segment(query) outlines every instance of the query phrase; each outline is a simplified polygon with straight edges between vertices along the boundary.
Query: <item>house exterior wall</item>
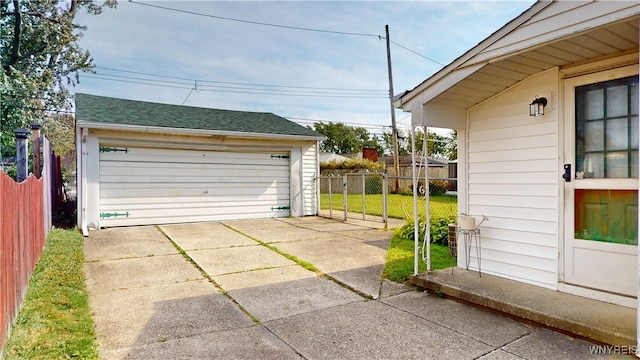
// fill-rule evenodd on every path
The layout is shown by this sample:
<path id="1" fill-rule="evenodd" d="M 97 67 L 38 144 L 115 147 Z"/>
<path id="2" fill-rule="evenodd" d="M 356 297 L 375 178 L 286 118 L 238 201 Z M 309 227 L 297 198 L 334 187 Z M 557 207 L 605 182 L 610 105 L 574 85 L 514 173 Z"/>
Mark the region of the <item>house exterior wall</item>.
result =
<path id="1" fill-rule="evenodd" d="M 484 223 L 482 229 L 481 267 L 484 272 L 553 289 L 557 288 L 558 272 L 559 215 L 559 118 L 557 109 L 558 93 L 558 69 L 554 68 L 533 76 L 514 87 L 470 109 L 468 113 L 468 129 L 463 135 L 467 152 L 464 159 L 466 172 L 466 184 L 461 190 L 460 211 L 475 216 L 486 215 L 491 220 Z M 543 117 L 529 117 L 529 103 L 537 96 L 550 99 Z M 463 247 L 459 247 L 458 265 L 464 266 L 465 259 Z M 477 269 L 477 261 L 473 248 L 469 267 Z"/>
<path id="2" fill-rule="evenodd" d="M 319 175 L 319 163 L 316 143 L 302 148 L 302 173 L 303 195 L 303 216 L 314 216 L 318 214 L 317 193 L 317 178 Z"/>
<path id="3" fill-rule="evenodd" d="M 315 215 L 310 204 L 316 202 L 313 181 L 317 169 L 316 142 L 311 140 L 233 138 L 225 136 L 205 136 L 165 134 L 143 132 L 88 129 L 79 128 L 77 132 L 78 156 L 79 167 L 78 172 L 80 188 L 78 194 L 78 226 L 96 229 L 100 227 L 100 144 L 116 144 L 125 146 L 164 149 L 178 149 L 211 151 L 242 152 L 246 151 L 257 152 L 273 152 L 289 154 L 290 169 L 289 173 L 290 195 L 290 206 L 291 216 Z M 182 176 L 176 172 L 176 177 Z"/>

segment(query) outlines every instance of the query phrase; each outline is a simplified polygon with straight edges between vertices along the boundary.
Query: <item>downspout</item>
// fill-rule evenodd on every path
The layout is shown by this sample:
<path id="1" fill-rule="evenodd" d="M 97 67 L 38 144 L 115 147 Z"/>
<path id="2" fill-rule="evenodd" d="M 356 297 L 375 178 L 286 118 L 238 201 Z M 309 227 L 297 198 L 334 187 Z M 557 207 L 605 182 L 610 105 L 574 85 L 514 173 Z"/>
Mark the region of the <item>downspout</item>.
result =
<path id="1" fill-rule="evenodd" d="M 84 237 L 88 237 L 89 235 L 87 224 L 87 173 L 86 169 L 87 165 L 87 144 L 88 128 L 82 128 L 81 141 L 81 169 L 80 173 L 81 179 L 81 187 L 82 191 L 80 192 L 81 200 L 81 230 Z"/>

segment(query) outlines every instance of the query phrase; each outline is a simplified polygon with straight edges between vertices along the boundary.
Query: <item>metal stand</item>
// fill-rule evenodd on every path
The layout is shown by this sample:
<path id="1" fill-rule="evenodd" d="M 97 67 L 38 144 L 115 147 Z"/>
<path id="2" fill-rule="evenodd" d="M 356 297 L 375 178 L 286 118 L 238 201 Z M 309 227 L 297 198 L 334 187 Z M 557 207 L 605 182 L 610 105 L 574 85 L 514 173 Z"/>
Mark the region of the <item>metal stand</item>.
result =
<path id="1" fill-rule="evenodd" d="M 475 239 L 476 243 L 476 248 L 478 267 L 478 273 L 481 278 L 481 240 L 480 228 L 466 230 L 468 229 L 458 229 L 458 238 L 462 233 L 463 237 L 466 256 L 465 266 L 468 271 L 470 261 L 471 253 L 471 248 Z"/>

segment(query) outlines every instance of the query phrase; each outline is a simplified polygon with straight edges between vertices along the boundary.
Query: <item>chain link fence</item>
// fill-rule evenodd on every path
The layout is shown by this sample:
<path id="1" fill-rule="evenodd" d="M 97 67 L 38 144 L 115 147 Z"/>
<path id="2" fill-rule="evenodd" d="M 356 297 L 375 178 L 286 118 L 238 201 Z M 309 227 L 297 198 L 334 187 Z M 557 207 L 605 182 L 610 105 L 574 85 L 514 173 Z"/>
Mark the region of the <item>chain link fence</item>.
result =
<path id="1" fill-rule="evenodd" d="M 384 173 L 352 173 L 336 176 L 319 176 L 320 200 L 320 216 L 344 220 L 353 219 L 382 222 L 386 223 L 390 227 L 401 226 L 407 220 L 413 220 L 413 181 L 411 177 L 389 176 Z M 421 217 L 425 217 L 426 207 L 424 197 L 428 188 L 430 195 L 429 210 L 431 222 L 437 221 L 445 223 L 456 222 L 457 212 L 456 178 L 451 178 L 429 179 L 429 185 L 425 186 L 424 179 L 418 180 L 418 191 L 420 195 L 418 202 L 418 213 Z"/>

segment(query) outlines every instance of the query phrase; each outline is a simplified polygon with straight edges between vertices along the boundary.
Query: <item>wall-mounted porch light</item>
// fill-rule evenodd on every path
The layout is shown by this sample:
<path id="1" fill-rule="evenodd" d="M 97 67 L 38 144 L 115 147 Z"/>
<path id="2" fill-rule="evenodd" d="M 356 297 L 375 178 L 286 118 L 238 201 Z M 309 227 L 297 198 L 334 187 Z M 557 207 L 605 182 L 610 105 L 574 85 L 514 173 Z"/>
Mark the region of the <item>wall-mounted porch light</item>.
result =
<path id="1" fill-rule="evenodd" d="M 544 115 L 544 108 L 547 104 L 548 102 L 546 98 L 545 97 L 541 97 L 541 98 L 536 97 L 534 101 L 530 104 L 530 116 L 540 116 Z"/>

